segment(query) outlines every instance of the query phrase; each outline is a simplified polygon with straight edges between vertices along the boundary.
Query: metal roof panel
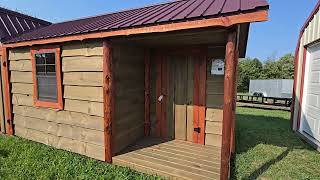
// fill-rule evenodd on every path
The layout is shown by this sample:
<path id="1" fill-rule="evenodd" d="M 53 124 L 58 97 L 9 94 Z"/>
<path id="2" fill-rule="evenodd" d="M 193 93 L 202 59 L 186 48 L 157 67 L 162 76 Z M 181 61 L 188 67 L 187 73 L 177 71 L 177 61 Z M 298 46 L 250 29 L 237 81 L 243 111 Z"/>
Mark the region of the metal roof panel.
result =
<path id="1" fill-rule="evenodd" d="M 246 11 L 258 10 L 264 8 L 264 9 L 268 8 L 267 0 L 177 0 L 164 3 L 133 9 L 91 17 L 75 20 L 54 24 L 47 27 L 41 28 L 12 39 L 4 43 L 10 43 L 55 37 L 57 37 L 92 32 L 113 30 L 121 28 L 130 28 L 139 27 L 146 25 L 170 23 L 184 21 L 193 20 L 197 18 L 210 18 L 220 16 L 225 16 L 231 13 L 243 13 Z M 34 28 L 32 24 L 28 20 L 24 20 L 27 24 L 20 22 L 24 29 L 28 26 Z"/>

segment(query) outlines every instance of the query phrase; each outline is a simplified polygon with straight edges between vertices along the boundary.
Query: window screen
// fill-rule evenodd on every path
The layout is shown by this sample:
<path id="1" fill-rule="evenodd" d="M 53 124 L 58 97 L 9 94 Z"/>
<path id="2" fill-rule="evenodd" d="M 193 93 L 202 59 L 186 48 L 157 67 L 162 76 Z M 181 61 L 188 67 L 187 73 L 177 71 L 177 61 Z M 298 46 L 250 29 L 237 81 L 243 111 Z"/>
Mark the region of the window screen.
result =
<path id="1" fill-rule="evenodd" d="M 57 85 L 56 70 L 55 57 L 55 53 L 53 52 L 51 53 L 41 53 L 35 54 L 36 68 L 37 89 L 38 96 L 38 100 L 43 101 L 53 102 L 57 102 L 58 101 L 57 92 Z"/>

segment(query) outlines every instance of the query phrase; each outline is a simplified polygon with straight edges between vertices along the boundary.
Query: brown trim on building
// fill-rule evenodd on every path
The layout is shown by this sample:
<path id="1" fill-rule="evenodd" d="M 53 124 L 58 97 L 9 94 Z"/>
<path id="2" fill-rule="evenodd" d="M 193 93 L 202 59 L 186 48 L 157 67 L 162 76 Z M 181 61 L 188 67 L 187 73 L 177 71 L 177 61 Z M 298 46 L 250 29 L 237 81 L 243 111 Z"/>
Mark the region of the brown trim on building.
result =
<path id="1" fill-rule="evenodd" d="M 300 128 L 301 122 L 301 120 L 302 104 L 304 92 L 304 87 L 305 73 L 306 57 L 307 53 L 307 49 L 305 46 L 303 54 L 302 73 L 301 78 L 300 92 L 299 105 L 299 107 L 297 121 L 297 130 L 301 129 Z"/>
<path id="2" fill-rule="evenodd" d="M 150 112 L 150 50 L 148 49 L 146 50 L 145 51 L 145 84 L 144 82 L 145 88 L 145 105 L 144 128 L 144 135 L 146 136 L 150 136 L 151 127 Z"/>
<path id="3" fill-rule="evenodd" d="M 113 63 L 112 52 L 112 48 L 109 42 L 104 40 L 103 45 L 103 77 L 104 81 L 103 86 L 103 90 L 104 112 L 104 125 L 105 147 L 105 161 L 111 163 L 112 163 L 113 149 L 113 141 L 114 133 L 113 128 L 115 109 L 115 94 L 114 87 L 115 89 L 114 80 Z"/>
<path id="4" fill-rule="evenodd" d="M 126 29 L 121 29 L 112 31 L 100 32 L 96 32 L 83 34 L 66 36 L 46 39 L 41 39 L 21 42 L 5 44 L 2 46 L 13 48 L 13 47 L 30 46 L 41 44 L 45 44 L 62 42 L 73 41 L 80 41 L 88 39 L 93 39 L 110 37 L 119 36 L 124 36 L 140 34 L 165 32 L 189 29 L 203 28 L 208 27 L 217 27 L 215 26 L 229 27 L 236 24 L 255 22 L 259 22 L 268 20 L 268 10 L 261 10 L 253 12 L 240 14 L 221 17 L 206 19 L 204 19 L 189 21 L 158 25 L 149 26 L 145 27 L 141 27 Z"/>
<path id="5" fill-rule="evenodd" d="M 62 110 L 63 108 L 63 97 L 62 92 L 61 67 L 61 51 L 59 46 L 45 46 L 47 47 L 35 48 L 31 49 L 31 58 L 32 66 L 33 86 L 33 95 L 34 105 L 38 107 L 44 107 L 58 109 Z M 43 101 L 39 100 L 38 95 L 38 85 L 37 80 L 36 63 L 35 54 L 37 54 L 38 53 L 55 53 L 55 67 L 56 73 L 57 93 L 57 102 L 53 102 Z"/>
<path id="6" fill-rule="evenodd" d="M 220 171 L 221 175 L 220 176 L 221 180 L 226 180 L 229 178 L 230 164 L 230 159 L 231 151 L 230 145 L 231 137 L 232 123 L 234 116 L 235 111 L 234 100 L 235 94 L 234 96 L 235 91 L 234 89 L 236 77 L 235 78 L 236 65 L 234 62 L 236 55 L 236 38 L 237 34 L 236 31 L 231 31 L 228 35 L 226 48 L 225 63 L 225 67 L 224 90 L 224 97 L 223 120 L 222 138 L 221 159 L 221 167 Z"/>
<path id="7" fill-rule="evenodd" d="M 232 123 L 231 130 L 231 139 L 230 143 L 231 149 L 231 153 L 235 153 L 236 147 L 235 138 L 236 120 L 236 113 L 233 113 Z M 235 79 L 235 84 L 237 84 L 237 74 L 238 64 L 239 54 L 239 50 L 237 49 L 236 48 L 235 53 L 234 63 L 235 69 L 234 73 Z M 237 85 L 234 85 L 234 90 L 233 105 L 234 109 L 236 109 L 237 95 Z"/>
<path id="8" fill-rule="evenodd" d="M 6 133 L 9 135 L 14 135 L 13 121 L 12 112 L 12 106 L 10 88 L 10 81 L 9 68 L 8 53 L 8 49 L 6 48 L 2 48 L 1 52 L 2 54 L 2 61 L 1 59 L 2 67 L 2 78 L 4 85 L 4 89 L 5 111 L 5 115 Z"/>
<path id="9" fill-rule="evenodd" d="M 156 73 L 157 71 L 156 80 L 156 92 L 157 96 L 156 103 L 156 135 L 159 137 L 167 137 L 167 111 L 166 113 L 167 109 L 166 107 L 167 103 L 167 62 L 162 52 L 158 51 L 156 55 Z"/>
<path id="10" fill-rule="evenodd" d="M 194 104 L 193 109 L 193 128 L 196 128 L 200 130 L 198 132 L 193 130 L 193 141 L 194 143 L 203 144 L 204 146 L 205 140 L 205 124 L 206 102 L 206 73 L 207 57 L 204 53 L 200 53 L 199 60 L 194 62 L 194 89 L 193 100 Z"/>

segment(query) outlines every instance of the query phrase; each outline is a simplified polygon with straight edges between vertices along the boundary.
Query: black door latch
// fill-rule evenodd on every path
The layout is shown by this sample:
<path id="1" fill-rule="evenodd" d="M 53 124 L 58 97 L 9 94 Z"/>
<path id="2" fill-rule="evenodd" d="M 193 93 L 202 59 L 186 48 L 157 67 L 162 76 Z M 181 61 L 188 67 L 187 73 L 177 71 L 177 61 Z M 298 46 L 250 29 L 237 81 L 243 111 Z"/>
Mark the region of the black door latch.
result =
<path id="1" fill-rule="evenodd" d="M 201 129 L 199 126 L 198 128 L 194 128 L 194 131 L 198 133 L 200 133 Z"/>

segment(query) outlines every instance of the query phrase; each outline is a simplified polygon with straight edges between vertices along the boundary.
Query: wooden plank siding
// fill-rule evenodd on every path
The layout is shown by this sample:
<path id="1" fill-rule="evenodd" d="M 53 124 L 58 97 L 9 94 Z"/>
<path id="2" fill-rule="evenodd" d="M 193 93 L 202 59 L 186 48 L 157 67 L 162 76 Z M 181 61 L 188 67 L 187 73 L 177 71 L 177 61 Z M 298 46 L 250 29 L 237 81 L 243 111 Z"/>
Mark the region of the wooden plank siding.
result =
<path id="1" fill-rule="evenodd" d="M 145 54 L 145 50 L 141 48 L 131 47 L 133 46 L 122 45 L 113 45 L 113 60 L 114 64 L 115 78 L 116 81 L 115 86 L 115 120 L 113 136 L 114 140 L 113 149 L 114 153 L 118 153 L 129 145 L 133 143 L 138 139 L 144 136 L 144 119 L 145 117 L 144 112 L 145 108 L 144 99 L 145 95 L 144 88 L 145 75 L 144 77 Z"/>
<path id="2" fill-rule="evenodd" d="M 33 87 L 30 48 L 17 48 L 9 50 L 9 68 L 11 75 L 11 88 L 15 130 L 15 135 L 22 137 L 61 149 L 67 150 L 94 158 L 103 161 L 105 160 L 104 141 L 103 108 L 103 97 L 102 93 L 103 77 L 102 68 L 103 56 L 102 41 L 86 41 L 88 42 L 66 43 L 61 46 L 61 61 L 62 67 L 64 105 L 63 110 L 35 107 L 33 100 Z"/>
<path id="3" fill-rule="evenodd" d="M 223 111 L 223 107 L 224 99 L 223 101 L 224 91 L 224 76 L 211 75 L 211 71 L 212 59 L 217 59 L 219 58 L 224 59 L 225 53 L 225 47 L 216 47 L 218 48 L 212 49 L 208 52 L 207 66 L 207 70 L 206 93 L 206 115 L 205 138 L 205 144 L 214 146 L 221 147 L 222 143 L 222 129 Z"/>

